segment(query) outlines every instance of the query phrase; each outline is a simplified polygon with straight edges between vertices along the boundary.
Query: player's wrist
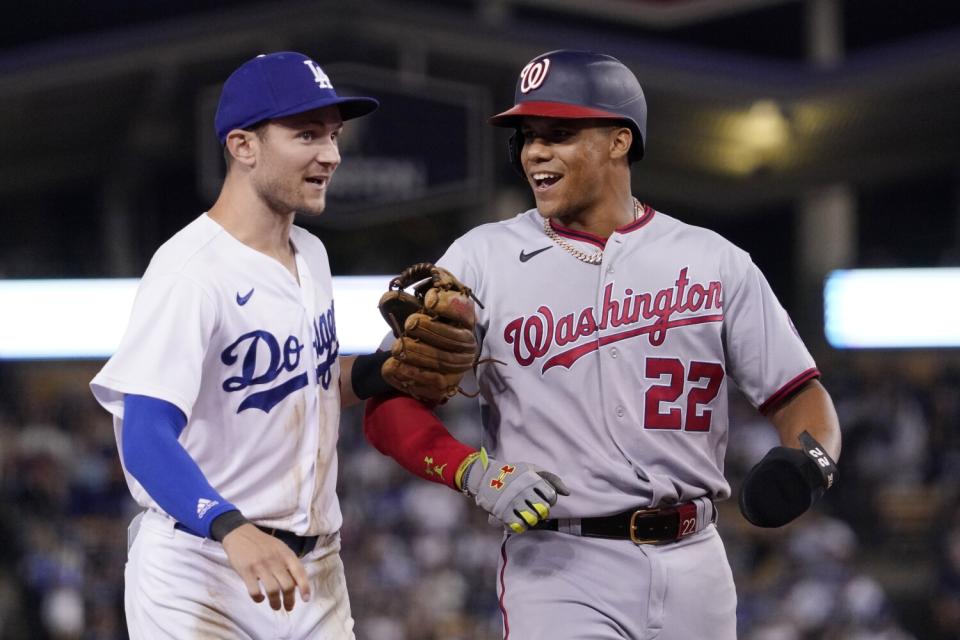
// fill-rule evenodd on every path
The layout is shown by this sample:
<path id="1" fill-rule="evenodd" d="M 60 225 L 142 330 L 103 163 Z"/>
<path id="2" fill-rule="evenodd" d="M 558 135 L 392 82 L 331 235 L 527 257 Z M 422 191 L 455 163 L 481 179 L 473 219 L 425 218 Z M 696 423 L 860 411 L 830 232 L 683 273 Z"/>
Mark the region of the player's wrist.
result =
<path id="1" fill-rule="evenodd" d="M 243 525 L 250 523 L 239 510 L 229 510 L 215 517 L 210 526 L 210 534 L 211 538 L 221 543 L 225 537 L 234 530 Z"/>
<path id="2" fill-rule="evenodd" d="M 455 483 L 458 489 L 466 495 L 471 497 L 476 494 L 470 490 L 469 480 L 474 464 L 482 455 L 480 451 L 475 451 L 468 455 L 461 463 L 458 468 L 455 478 Z"/>
<path id="3" fill-rule="evenodd" d="M 351 385 L 355 395 L 362 400 L 396 391 L 396 389 L 385 380 L 382 373 L 382 367 L 384 363 L 392 354 L 388 351 L 380 351 L 373 353 L 356 356 L 351 371 Z"/>
<path id="4" fill-rule="evenodd" d="M 798 438 L 807 463 L 805 470 L 809 486 L 815 494 L 814 500 L 819 499 L 827 489 L 831 488 L 836 481 L 838 474 L 836 462 L 827 452 L 826 448 L 822 445 L 807 431 L 803 431 Z"/>

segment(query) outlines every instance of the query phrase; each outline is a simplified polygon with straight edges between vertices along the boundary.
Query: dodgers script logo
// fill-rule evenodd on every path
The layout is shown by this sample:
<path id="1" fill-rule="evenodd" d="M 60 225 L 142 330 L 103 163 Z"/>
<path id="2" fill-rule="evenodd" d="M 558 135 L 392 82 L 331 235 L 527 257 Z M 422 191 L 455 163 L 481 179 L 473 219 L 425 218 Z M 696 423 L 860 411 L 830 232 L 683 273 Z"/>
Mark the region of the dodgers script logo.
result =
<path id="1" fill-rule="evenodd" d="M 514 357 L 521 366 L 528 366 L 545 357 L 553 346 L 564 347 L 586 337 L 595 336 L 590 340 L 560 351 L 545 361 L 541 369 L 542 373 L 555 366 L 570 368 L 577 360 L 607 344 L 646 335 L 651 346 L 661 346 L 669 329 L 690 325 L 723 321 L 721 287 L 720 281 L 712 281 L 707 284 L 691 283 L 687 276 L 688 268 L 684 266 L 673 286 L 654 292 L 635 293 L 631 288 L 625 289 L 623 298 L 613 299 L 613 282 L 605 286 L 603 302 L 598 314 L 594 307 L 587 307 L 576 313 L 571 313 L 557 318 L 548 306 L 540 306 L 535 314 L 514 319 L 505 326 L 504 340 L 513 347 Z M 671 315 L 714 309 L 714 313 L 671 319 Z M 596 331 L 609 328 L 624 327 L 622 331 L 595 338 Z M 654 322 L 639 326 L 641 319 Z"/>
<path id="2" fill-rule="evenodd" d="M 302 352 L 305 346 L 297 336 L 291 335 L 281 342 L 276 336 L 266 330 L 254 330 L 240 336 L 221 353 L 221 361 L 229 367 L 241 361 L 240 374 L 226 378 L 222 384 L 223 391 L 232 392 L 272 384 L 284 374 L 296 372 L 300 367 Z M 339 346 L 336 336 L 333 303 L 331 307 L 312 322 L 313 339 L 312 343 L 318 364 L 313 372 L 313 383 L 322 385 L 325 390 L 329 388 L 332 381 L 332 368 L 338 356 Z M 250 394 L 239 405 L 237 413 L 252 408 L 259 409 L 267 413 L 280 402 L 292 393 L 307 386 L 310 382 L 309 371 L 303 371 L 274 386 Z"/>

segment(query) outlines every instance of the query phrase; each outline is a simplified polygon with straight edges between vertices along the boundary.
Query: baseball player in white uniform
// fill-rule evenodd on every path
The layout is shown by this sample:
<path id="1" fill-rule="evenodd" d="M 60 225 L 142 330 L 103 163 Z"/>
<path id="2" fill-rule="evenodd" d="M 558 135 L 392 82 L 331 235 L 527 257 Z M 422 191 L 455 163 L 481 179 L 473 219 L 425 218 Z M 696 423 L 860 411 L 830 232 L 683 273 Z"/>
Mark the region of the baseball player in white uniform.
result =
<path id="1" fill-rule="evenodd" d="M 345 121 L 372 112 L 378 105 L 373 98 L 341 97 L 316 62 L 299 53 L 281 52 L 256 57 L 239 67 L 225 82 L 214 123 L 227 163 L 227 175 L 217 202 L 158 249 L 144 274 L 121 347 L 90 383 L 95 397 L 113 416 L 118 447 L 131 494 L 146 511 L 133 522 L 126 574 L 125 606 L 130 637 L 152 640 L 198 638 L 353 638 L 353 624 L 339 552 L 342 517 L 335 489 L 337 470 L 336 447 L 341 406 L 367 395 L 370 387 L 356 377 L 367 357 L 340 359 L 328 256 L 320 240 L 293 224 L 295 214 L 318 215 L 324 210 L 327 187 L 340 161 L 337 139 Z"/>
<path id="2" fill-rule="evenodd" d="M 841 436 L 832 402 L 818 380 L 819 370 L 751 257 L 712 231 L 685 224 L 638 201 L 631 193 L 630 164 L 642 156 L 646 139 L 646 102 L 635 74 L 611 56 L 577 51 L 555 51 L 538 56 L 521 70 L 514 107 L 494 117 L 491 123 L 515 129 L 510 156 L 532 189 L 537 207 L 506 221 L 482 225 L 455 241 L 438 262 L 471 288 L 484 306 L 477 310 L 481 349 L 478 372 L 484 448 L 478 452 L 453 440 L 426 406 L 406 397 L 368 401 L 364 430 L 372 442 L 416 474 L 466 492 L 505 526 L 497 585 L 505 639 L 728 640 L 736 637 L 736 594 L 731 572 L 716 526 L 715 502 L 731 495 L 722 470 L 728 434 L 728 385 L 733 381 L 776 427 L 782 443 L 751 471 L 739 500 L 746 518 L 760 526 L 780 526 L 804 512 L 835 479 Z"/>

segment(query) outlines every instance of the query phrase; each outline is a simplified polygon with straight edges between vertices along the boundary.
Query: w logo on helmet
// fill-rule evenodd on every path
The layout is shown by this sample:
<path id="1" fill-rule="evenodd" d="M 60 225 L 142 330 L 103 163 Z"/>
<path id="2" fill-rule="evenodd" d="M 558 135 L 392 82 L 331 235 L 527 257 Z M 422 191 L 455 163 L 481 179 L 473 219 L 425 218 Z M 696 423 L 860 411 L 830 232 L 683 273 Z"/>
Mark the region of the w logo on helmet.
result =
<path id="1" fill-rule="evenodd" d="M 550 65 L 550 58 L 543 58 L 529 63 L 521 70 L 520 77 L 521 78 L 520 87 L 521 92 L 525 94 L 539 88 L 543 83 L 547 76 Z"/>

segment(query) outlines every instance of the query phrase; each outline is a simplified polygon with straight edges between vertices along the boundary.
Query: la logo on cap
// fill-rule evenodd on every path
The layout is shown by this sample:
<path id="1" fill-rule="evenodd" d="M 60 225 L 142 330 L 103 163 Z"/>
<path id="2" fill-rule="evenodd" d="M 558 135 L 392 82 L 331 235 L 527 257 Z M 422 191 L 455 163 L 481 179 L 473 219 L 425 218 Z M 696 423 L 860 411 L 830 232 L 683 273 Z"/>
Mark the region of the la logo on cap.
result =
<path id="1" fill-rule="evenodd" d="M 304 60 L 303 63 L 313 72 L 314 80 L 317 84 L 319 88 L 333 89 L 332 85 L 328 77 L 316 63 L 312 60 Z"/>

